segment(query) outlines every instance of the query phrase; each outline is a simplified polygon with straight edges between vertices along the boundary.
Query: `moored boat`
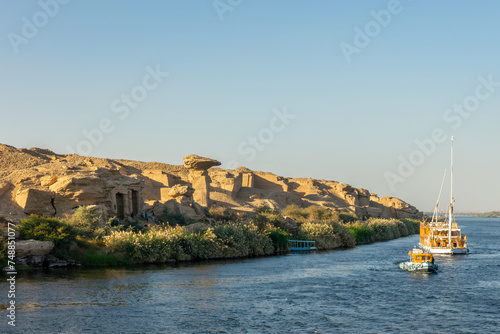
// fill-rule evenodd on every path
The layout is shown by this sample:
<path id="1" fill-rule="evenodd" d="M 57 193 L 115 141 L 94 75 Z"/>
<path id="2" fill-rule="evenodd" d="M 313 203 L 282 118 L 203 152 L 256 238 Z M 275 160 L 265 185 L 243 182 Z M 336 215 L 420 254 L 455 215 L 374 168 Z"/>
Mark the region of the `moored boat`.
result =
<path id="1" fill-rule="evenodd" d="M 467 247 L 467 238 L 465 235 L 461 235 L 461 229 L 459 229 L 457 223 L 438 222 L 432 223 L 426 223 L 422 222 L 420 228 L 420 247 L 425 251 L 435 254 L 446 254 L 450 255 L 459 254 L 468 254 L 469 251 Z"/>
<path id="2" fill-rule="evenodd" d="M 288 240 L 289 244 L 289 250 L 292 251 L 312 251 L 316 250 L 315 241 L 297 240 Z"/>
<path id="3" fill-rule="evenodd" d="M 428 252 L 424 252 L 423 250 L 415 248 L 411 252 L 410 250 L 408 254 L 410 257 L 409 261 L 399 263 L 399 266 L 401 269 L 414 272 L 436 272 L 438 269 L 438 265 L 434 263 L 434 260 L 432 254 Z"/>
<path id="4" fill-rule="evenodd" d="M 453 185 L 453 143 L 454 139 L 452 136 L 451 147 L 451 195 L 448 213 L 447 221 L 440 221 L 439 217 L 439 200 L 444 182 L 444 178 L 432 218 L 430 222 L 421 222 L 420 227 L 420 241 L 419 246 L 425 251 L 434 254 L 447 254 L 451 255 L 456 254 L 468 254 L 469 251 L 467 247 L 467 237 L 461 234 L 461 230 L 455 220 L 453 212 L 454 208 Z"/>

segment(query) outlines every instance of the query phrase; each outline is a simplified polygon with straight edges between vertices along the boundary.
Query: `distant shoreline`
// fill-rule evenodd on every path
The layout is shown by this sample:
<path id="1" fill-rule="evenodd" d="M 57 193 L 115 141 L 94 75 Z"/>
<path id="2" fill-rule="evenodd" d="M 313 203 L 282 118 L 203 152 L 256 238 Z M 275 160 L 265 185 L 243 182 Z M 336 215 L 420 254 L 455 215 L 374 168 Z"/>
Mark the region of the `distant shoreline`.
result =
<path id="1" fill-rule="evenodd" d="M 461 217 L 480 218 L 500 218 L 500 211 L 490 211 L 486 212 L 470 212 L 454 213 L 455 217 Z M 424 214 L 432 216 L 432 213 L 426 212 L 424 212 Z"/>

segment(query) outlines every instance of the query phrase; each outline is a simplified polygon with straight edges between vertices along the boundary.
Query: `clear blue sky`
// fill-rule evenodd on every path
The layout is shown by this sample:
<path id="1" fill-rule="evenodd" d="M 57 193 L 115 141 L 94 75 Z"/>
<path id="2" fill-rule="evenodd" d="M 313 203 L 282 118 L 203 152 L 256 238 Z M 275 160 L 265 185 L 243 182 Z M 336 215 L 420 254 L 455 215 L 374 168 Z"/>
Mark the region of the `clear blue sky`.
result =
<path id="1" fill-rule="evenodd" d="M 455 188 L 456 210 L 499 210 L 500 85 L 500 75 L 499 2 L 413 1 L 266 1 L 262 0 L 178 1 L 59 1 L 14 1 L 0 0 L 0 92 L 1 123 L 0 142 L 18 147 L 44 147 L 60 153 L 88 152 L 92 156 L 181 164 L 183 156 L 193 153 L 218 159 L 226 166 L 232 161 L 255 170 L 270 171 L 283 176 L 330 179 L 369 189 L 381 196 L 397 196 L 425 211 L 433 209 L 444 170 L 449 164 L 449 137 L 455 136 Z M 414 140 L 431 141 L 434 129 L 442 129 L 445 140 L 424 154 Z M 467 103 L 470 110 L 466 116 L 448 108 Z M 399 172 L 401 160 L 414 161 L 410 171 Z M 150 73 L 158 69 L 169 74 L 155 81 Z M 284 111 L 295 116 L 284 121 L 275 117 Z M 94 145 L 84 136 L 84 130 L 94 135 Z M 135 93 L 132 101 L 121 100 Z M 441 200 L 446 207 L 448 193 Z"/>

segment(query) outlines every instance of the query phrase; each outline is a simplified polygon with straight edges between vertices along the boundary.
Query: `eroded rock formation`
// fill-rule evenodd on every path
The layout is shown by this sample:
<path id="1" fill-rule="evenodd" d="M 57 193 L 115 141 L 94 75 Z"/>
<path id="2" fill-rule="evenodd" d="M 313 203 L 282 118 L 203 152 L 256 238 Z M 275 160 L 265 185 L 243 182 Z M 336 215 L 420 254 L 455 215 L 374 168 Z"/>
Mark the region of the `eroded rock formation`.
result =
<path id="1" fill-rule="evenodd" d="M 301 207 L 319 205 L 338 211 L 347 210 L 359 215 L 387 218 L 421 217 L 421 212 L 402 200 L 392 197 L 381 198 L 365 189 L 358 189 L 336 181 L 283 177 L 270 173 L 255 171 L 242 167 L 232 170 L 217 168 L 221 163 L 213 159 L 192 155 L 184 156 L 184 165 L 179 165 L 84 157 L 76 155 L 60 155 L 50 151 L 36 148 L 20 149 L 0 144 L 0 215 L 17 221 L 31 213 L 60 216 L 73 210 L 81 205 L 95 205 L 106 218 L 115 216 L 122 218 L 146 212 L 161 214 L 165 209 L 172 213 L 181 213 L 193 219 L 204 218 L 204 209 L 213 205 L 226 207 L 239 212 L 252 212 L 257 206 L 266 205 L 280 210 L 293 203 Z"/>
<path id="2" fill-rule="evenodd" d="M 207 170 L 212 167 L 222 165 L 219 161 L 213 159 L 202 157 L 195 155 L 188 155 L 183 158 L 184 163 L 184 167 L 189 170 L 189 176 L 188 180 L 196 190 L 193 196 L 194 201 L 200 205 L 206 207 L 210 206 L 210 187 L 211 179 Z"/>

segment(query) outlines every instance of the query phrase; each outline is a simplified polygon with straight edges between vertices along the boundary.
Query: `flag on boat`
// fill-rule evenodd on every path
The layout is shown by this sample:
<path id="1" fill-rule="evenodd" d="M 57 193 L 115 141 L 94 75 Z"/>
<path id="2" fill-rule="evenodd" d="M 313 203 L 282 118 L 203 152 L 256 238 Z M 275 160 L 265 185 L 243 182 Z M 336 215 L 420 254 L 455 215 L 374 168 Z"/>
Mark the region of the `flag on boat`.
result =
<path id="1" fill-rule="evenodd" d="M 451 139 L 453 142 L 455 140 L 454 136 L 452 136 Z"/>

